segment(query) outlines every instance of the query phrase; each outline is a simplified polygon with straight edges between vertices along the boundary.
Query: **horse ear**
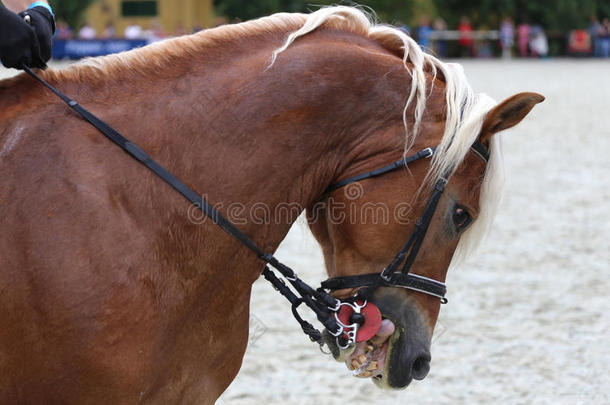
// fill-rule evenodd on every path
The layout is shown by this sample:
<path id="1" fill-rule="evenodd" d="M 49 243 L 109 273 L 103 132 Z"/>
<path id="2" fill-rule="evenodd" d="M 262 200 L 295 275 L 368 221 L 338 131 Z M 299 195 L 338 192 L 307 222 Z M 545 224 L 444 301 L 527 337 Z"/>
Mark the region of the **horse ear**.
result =
<path id="1" fill-rule="evenodd" d="M 545 100 L 545 96 L 535 93 L 526 92 L 517 94 L 505 100 L 490 111 L 487 115 L 482 126 L 480 141 L 486 141 L 494 134 L 517 125 L 531 110 L 537 104 Z"/>

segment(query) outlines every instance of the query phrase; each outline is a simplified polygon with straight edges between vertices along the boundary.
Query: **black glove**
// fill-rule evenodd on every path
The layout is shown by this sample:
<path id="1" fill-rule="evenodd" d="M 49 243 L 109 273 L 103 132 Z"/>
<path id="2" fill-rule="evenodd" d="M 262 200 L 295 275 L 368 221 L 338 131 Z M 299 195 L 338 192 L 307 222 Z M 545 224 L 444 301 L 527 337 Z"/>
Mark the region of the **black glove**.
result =
<path id="1" fill-rule="evenodd" d="M 0 5 L 0 59 L 6 67 L 15 68 L 21 68 L 22 62 L 30 67 L 45 68 L 46 62 L 51 58 L 52 36 L 55 30 L 54 18 L 47 8 L 41 6 L 16 14 Z"/>

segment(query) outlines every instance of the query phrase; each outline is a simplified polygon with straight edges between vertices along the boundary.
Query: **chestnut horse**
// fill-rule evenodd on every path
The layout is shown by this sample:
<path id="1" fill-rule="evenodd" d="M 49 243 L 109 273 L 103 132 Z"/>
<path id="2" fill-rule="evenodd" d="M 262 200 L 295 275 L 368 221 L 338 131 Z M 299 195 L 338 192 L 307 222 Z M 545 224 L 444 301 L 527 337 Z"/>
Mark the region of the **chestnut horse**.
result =
<path id="1" fill-rule="evenodd" d="M 322 199 L 322 209 L 310 211 L 311 227 L 323 250 L 329 275 L 338 276 L 380 272 L 407 239 L 437 177 L 451 174 L 412 272 L 442 281 L 459 242 L 461 252 L 478 237 L 489 223 L 499 191 L 502 166 L 497 132 L 515 125 L 544 97 L 529 92 L 516 95 L 496 106 L 487 96 L 473 94 L 460 68 L 423 53 L 411 39 L 395 28 L 373 25 L 361 11 L 349 7 L 325 8 L 309 15 L 282 14 L 167 41 L 127 53 L 95 59 L 61 70 L 40 72 L 43 77 L 119 130 L 223 212 L 266 251 L 275 251 L 300 212 L 273 209 L 285 205 L 313 208 L 332 182 L 397 161 L 406 151 L 439 145 L 434 158 L 360 183 L 364 195 L 350 202 L 358 217 L 368 203 L 385 204 L 391 214 L 407 202 L 412 209 L 405 215 L 382 223 L 330 220 L 328 199 L 340 202 L 350 197 L 341 189 Z M 0 366 L 0 403 L 213 403 L 237 375 L 247 343 L 250 289 L 264 267 L 256 257 L 210 221 L 195 221 L 188 203 L 171 188 L 109 142 L 31 78 L 23 75 L 0 82 Z M 440 306 L 438 298 L 403 289 L 383 286 L 372 298 L 386 318 L 380 332 L 365 346 L 342 350 L 332 346 L 335 356 L 356 368 L 360 353 L 372 348 L 377 365 L 368 375 L 385 387 L 402 388 L 427 374 L 431 336 Z M 488 164 L 469 148 L 477 139 L 491 150 Z M 262 223 L 251 218 L 250 207 L 269 207 L 269 217 Z M 342 290 L 337 296 L 349 296 L 353 291 Z"/>

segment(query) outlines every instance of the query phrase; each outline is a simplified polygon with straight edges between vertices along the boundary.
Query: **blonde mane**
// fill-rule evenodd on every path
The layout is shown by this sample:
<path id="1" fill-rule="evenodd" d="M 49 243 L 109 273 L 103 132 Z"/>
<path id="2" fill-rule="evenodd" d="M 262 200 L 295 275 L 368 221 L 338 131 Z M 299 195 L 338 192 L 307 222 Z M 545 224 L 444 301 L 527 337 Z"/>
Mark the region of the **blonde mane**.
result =
<path id="1" fill-rule="evenodd" d="M 446 85 L 446 121 L 444 134 L 435 155 L 425 184 L 432 184 L 441 176 L 452 173 L 462 161 L 480 132 L 483 121 L 487 113 L 495 104 L 494 100 L 483 94 L 475 94 L 470 86 L 460 65 L 442 62 L 430 54 L 424 53 L 416 42 L 402 31 L 394 27 L 375 23 L 371 14 L 355 7 L 337 6 L 322 8 L 308 15 L 282 13 L 235 25 L 230 25 L 204 31 L 197 34 L 164 41 L 133 51 L 103 57 L 88 59 L 60 71 L 49 70 L 44 72 L 43 78 L 51 81 L 72 80 L 88 83 L 102 79 L 107 83 L 122 75 L 149 73 L 161 76 L 167 69 L 167 64 L 179 58 L 189 58 L 202 53 L 207 48 L 225 46 L 250 40 L 256 41 L 257 37 L 285 32 L 288 36 L 284 43 L 270 55 L 270 68 L 276 60 L 293 42 L 319 28 L 330 28 L 354 33 L 369 38 L 392 52 L 403 55 L 403 65 L 412 77 L 409 96 L 403 111 L 403 121 L 405 129 L 405 155 L 418 134 L 429 91 L 427 82 L 433 83 L 439 71 Z M 503 182 L 503 166 L 499 136 L 493 136 L 490 142 L 490 160 L 487 167 L 480 195 L 480 213 L 478 218 L 462 237 L 454 258 L 458 261 L 473 250 L 489 228 L 500 201 Z M 414 128 L 408 128 L 407 111 L 415 101 Z"/>
<path id="2" fill-rule="evenodd" d="M 463 160 L 479 134 L 486 114 L 497 103 L 485 94 L 475 94 L 470 86 L 460 65 L 442 62 L 432 55 L 423 52 L 417 43 L 404 32 L 394 27 L 375 23 L 373 16 L 358 8 L 342 6 L 322 8 L 308 15 L 306 20 L 300 28 L 290 34 L 282 46 L 273 53 L 270 65 L 296 40 L 321 27 L 332 28 L 357 33 L 375 41 L 389 50 L 403 54 L 403 65 L 412 78 L 409 96 L 403 111 L 403 121 L 405 129 L 405 155 L 412 145 L 417 135 L 426 106 L 427 90 L 427 81 L 426 72 L 431 72 L 433 84 L 438 72 L 442 73 L 446 86 L 446 120 L 444 133 L 433 159 L 431 169 L 426 180 L 426 184 L 433 184 L 441 177 L 451 175 Z M 498 136 L 493 136 L 490 142 L 490 156 L 480 194 L 480 211 L 478 219 L 462 236 L 454 257 L 454 264 L 459 262 L 475 249 L 491 225 L 501 198 L 504 176 L 500 141 Z M 414 124 L 412 130 L 407 127 L 407 111 L 415 100 Z"/>

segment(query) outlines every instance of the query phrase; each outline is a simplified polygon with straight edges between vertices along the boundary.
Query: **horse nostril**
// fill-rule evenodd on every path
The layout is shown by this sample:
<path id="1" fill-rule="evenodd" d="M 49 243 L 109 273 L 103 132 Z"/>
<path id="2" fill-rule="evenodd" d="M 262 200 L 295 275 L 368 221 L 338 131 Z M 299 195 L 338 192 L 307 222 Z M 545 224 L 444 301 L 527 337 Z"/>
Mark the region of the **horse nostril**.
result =
<path id="1" fill-rule="evenodd" d="M 429 372 L 430 368 L 430 362 L 431 358 L 429 354 L 423 354 L 416 358 L 413 363 L 411 372 L 413 379 L 418 380 L 422 380 L 426 377 Z"/>

